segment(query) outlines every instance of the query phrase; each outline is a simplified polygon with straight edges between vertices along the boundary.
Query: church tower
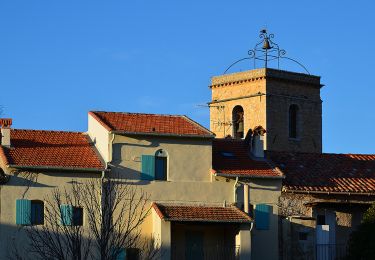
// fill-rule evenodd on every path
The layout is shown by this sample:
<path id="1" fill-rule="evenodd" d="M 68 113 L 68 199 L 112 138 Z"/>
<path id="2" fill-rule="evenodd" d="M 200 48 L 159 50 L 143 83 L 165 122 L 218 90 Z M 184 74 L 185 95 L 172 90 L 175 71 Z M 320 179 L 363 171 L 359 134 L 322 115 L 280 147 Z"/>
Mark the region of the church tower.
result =
<path id="1" fill-rule="evenodd" d="M 210 130 L 215 133 L 217 138 L 229 137 L 236 138 L 244 138 L 250 129 L 260 126 L 267 130 L 264 136 L 264 150 L 279 151 L 290 151 L 322 153 L 322 102 L 320 96 L 320 77 L 311 75 L 307 73 L 299 73 L 267 68 L 268 62 L 274 60 L 279 61 L 286 52 L 279 49 L 278 45 L 272 42 L 273 35 L 267 35 L 266 31 L 262 29 L 261 34 L 262 42 L 257 44 L 255 48 L 249 52 L 251 59 L 265 61 L 264 68 L 212 77 L 211 86 L 212 99 L 209 103 L 210 109 Z"/>

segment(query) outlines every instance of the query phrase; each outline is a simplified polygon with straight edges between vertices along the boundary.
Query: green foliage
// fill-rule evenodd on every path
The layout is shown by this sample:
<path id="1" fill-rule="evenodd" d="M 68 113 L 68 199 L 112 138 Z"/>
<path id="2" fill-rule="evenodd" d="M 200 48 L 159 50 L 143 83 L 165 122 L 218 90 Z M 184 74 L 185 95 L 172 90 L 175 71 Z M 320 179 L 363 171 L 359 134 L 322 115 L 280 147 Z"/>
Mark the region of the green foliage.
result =
<path id="1" fill-rule="evenodd" d="M 375 224 L 375 203 L 364 213 L 362 222 L 364 223 Z"/>
<path id="2" fill-rule="evenodd" d="M 360 260 L 375 259 L 375 204 L 373 204 L 365 213 L 363 217 L 362 222 L 356 231 L 353 232 L 350 238 L 348 249 L 348 254 L 347 259 L 358 259 Z"/>

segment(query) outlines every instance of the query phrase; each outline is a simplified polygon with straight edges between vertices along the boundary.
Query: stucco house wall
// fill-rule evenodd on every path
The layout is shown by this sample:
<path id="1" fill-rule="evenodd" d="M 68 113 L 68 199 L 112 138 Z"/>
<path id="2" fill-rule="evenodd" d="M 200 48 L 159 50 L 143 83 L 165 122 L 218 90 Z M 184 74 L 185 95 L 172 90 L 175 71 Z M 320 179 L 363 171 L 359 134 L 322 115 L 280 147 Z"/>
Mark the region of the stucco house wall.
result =
<path id="1" fill-rule="evenodd" d="M 31 174 L 27 171 L 17 171 L 14 169 L 4 167 L 6 173 L 11 176 L 9 182 L 0 186 L 0 255 L 0 259 L 7 259 L 8 254 L 10 253 L 14 246 L 17 246 L 19 250 L 27 250 L 27 243 L 23 244 L 26 238 L 23 227 L 20 225 L 16 225 L 16 200 L 19 199 L 40 200 L 44 202 L 45 207 L 47 198 L 51 196 L 54 189 L 57 188 L 62 192 L 66 189 L 69 193 L 72 181 L 83 182 L 88 179 L 102 177 L 100 172 L 91 173 L 89 172 L 76 172 L 54 171 L 34 173 Z M 88 225 L 87 215 L 84 208 L 83 211 L 83 226 Z"/>
<path id="2" fill-rule="evenodd" d="M 272 209 L 269 221 L 269 230 L 258 230 L 256 226 L 256 216 L 255 219 L 255 223 L 251 232 L 252 254 L 252 259 L 278 259 L 278 248 L 279 244 L 278 240 L 279 224 L 278 220 L 279 202 L 279 197 L 281 193 L 282 178 L 250 178 L 245 181 L 249 186 L 249 202 L 254 208 L 258 204 L 268 204 Z M 243 185 L 236 190 L 238 205 L 241 207 L 244 201 L 243 192 Z"/>

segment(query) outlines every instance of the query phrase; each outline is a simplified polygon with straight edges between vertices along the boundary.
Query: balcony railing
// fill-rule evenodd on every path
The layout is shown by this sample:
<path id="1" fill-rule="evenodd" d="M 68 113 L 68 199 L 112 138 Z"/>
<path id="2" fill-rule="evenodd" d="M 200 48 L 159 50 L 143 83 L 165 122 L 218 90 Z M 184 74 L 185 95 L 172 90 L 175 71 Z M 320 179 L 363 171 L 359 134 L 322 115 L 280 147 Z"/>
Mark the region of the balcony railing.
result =
<path id="1" fill-rule="evenodd" d="M 179 247 L 172 247 L 172 259 L 175 260 L 239 260 L 240 246 L 225 247 L 221 246 L 209 247 L 199 247 L 193 246 L 189 248 Z"/>

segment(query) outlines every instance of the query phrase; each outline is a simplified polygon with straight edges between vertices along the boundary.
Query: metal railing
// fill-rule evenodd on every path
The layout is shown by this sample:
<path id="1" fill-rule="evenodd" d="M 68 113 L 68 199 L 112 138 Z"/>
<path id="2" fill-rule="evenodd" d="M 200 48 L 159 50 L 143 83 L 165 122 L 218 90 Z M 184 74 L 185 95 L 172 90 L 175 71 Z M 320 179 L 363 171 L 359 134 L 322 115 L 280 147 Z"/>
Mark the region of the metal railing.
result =
<path id="1" fill-rule="evenodd" d="M 316 246 L 316 259 L 319 260 L 340 260 L 345 259 L 347 251 L 347 248 L 345 244 L 319 244 L 317 245 Z"/>
<path id="2" fill-rule="evenodd" d="M 172 259 L 175 260 L 238 260 L 240 252 L 240 246 L 232 246 L 230 247 L 226 246 L 204 247 L 197 247 L 193 246 L 189 248 L 179 247 L 172 247 Z"/>

